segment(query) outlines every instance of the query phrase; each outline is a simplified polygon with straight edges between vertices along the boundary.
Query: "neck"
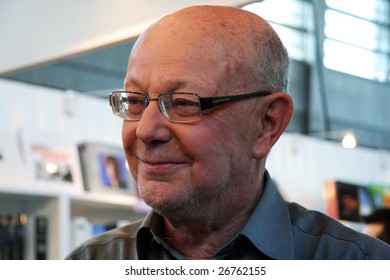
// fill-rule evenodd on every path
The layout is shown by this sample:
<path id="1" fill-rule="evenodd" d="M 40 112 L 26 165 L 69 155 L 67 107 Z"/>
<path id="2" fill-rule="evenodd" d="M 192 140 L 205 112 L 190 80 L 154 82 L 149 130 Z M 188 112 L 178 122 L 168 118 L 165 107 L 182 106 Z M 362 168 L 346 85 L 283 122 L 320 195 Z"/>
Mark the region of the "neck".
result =
<path id="1" fill-rule="evenodd" d="M 165 219 L 165 234 L 169 244 L 183 255 L 186 259 L 211 259 L 221 248 L 235 237 L 241 230 L 252 213 L 259 199 L 261 192 L 258 192 L 253 198 L 252 203 L 248 203 L 240 209 L 235 209 L 230 205 L 231 211 L 218 211 L 219 209 L 214 209 L 214 211 L 203 211 L 200 218 L 198 214 L 196 219 L 189 218 L 184 221 L 180 220 Z M 225 207 L 221 209 L 230 209 Z"/>

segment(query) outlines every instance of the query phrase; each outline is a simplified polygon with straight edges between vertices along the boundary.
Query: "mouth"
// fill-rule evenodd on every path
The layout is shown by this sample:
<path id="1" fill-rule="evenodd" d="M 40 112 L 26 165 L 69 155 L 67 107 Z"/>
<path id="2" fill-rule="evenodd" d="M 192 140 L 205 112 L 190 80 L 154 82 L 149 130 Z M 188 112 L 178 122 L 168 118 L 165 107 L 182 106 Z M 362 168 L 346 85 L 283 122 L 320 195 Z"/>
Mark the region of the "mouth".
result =
<path id="1" fill-rule="evenodd" d="M 138 161 L 139 161 L 139 165 L 145 172 L 150 173 L 167 173 L 172 172 L 182 167 L 187 163 L 186 161 L 178 160 L 173 160 L 169 159 L 161 160 L 162 159 L 157 160 L 145 159 L 146 158 L 137 157 Z"/>
<path id="2" fill-rule="evenodd" d="M 140 163 L 144 170 L 150 172 L 166 172 L 170 170 L 172 170 L 178 167 L 179 166 L 183 165 L 183 163 L 169 162 L 152 162 L 142 161 L 141 159 Z"/>
<path id="3" fill-rule="evenodd" d="M 132 151 L 132 156 L 138 161 L 138 165 L 139 171 L 146 173 L 144 174 L 166 175 L 174 172 L 188 165 L 192 162 L 191 158 L 183 153 L 175 152 L 174 153 L 174 149 L 165 150 L 159 149 L 155 150 L 145 149 L 145 147 L 139 147 Z"/>

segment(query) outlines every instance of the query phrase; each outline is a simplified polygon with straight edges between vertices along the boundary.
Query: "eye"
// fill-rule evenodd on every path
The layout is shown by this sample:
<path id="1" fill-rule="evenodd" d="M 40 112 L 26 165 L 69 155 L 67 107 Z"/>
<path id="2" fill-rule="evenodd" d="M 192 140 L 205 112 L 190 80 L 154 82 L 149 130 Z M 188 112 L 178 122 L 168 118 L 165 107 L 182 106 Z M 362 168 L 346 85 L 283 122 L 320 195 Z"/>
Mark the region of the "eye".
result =
<path id="1" fill-rule="evenodd" d="M 179 108 L 185 109 L 189 109 L 193 107 L 194 107 L 198 108 L 199 106 L 198 102 L 194 101 L 195 100 L 190 100 L 183 98 L 174 98 L 176 99 L 172 100 L 172 106 L 175 108 L 181 109 Z"/>
<path id="2" fill-rule="evenodd" d="M 128 96 L 125 98 L 123 98 L 123 101 L 127 103 L 130 106 L 144 106 L 145 102 L 145 98 L 144 97 L 140 95 L 141 96 L 136 96 L 130 95 L 132 96 Z"/>
<path id="3" fill-rule="evenodd" d="M 187 117 L 197 115 L 199 115 L 200 111 L 200 106 L 197 98 L 194 98 L 190 95 L 186 95 L 182 96 L 176 95 L 171 101 L 171 106 L 170 110 L 172 114 L 183 117 Z"/>
<path id="4" fill-rule="evenodd" d="M 127 117 L 130 119 L 139 119 L 143 112 L 145 108 L 145 96 L 141 94 L 130 93 L 129 92 L 127 96 L 122 99 L 124 100 L 123 104 L 126 111 Z"/>

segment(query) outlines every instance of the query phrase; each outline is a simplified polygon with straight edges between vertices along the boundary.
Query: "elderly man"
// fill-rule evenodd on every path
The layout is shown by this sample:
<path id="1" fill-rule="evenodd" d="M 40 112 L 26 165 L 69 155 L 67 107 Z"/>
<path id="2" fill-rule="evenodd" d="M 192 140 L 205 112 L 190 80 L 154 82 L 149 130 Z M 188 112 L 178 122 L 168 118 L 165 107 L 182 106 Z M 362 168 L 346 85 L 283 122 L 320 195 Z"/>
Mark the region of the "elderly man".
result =
<path id="1" fill-rule="evenodd" d="M 279 38 L 269 24 L 257 15 L 233 7 L 213 6 L 195 6 L 180 10 L 162 18 L 145 31 L 138 39 L 130 54 L 124 90 L 111 93 L 110 102 L 114 113 L 123 119 L 122 141 L 130 169 L 136 181 L 141 198 L 153 209 L 144 220 L 100 235 L 83 244 L 69 255 L 67 259 L 383 259 L 390 258 L 390 248 L 384 243 L 354 231 L 320 213 L 307 210 L 296 204 L 285 202 L 278 192 L 265 168 L 267 154 L 288 125 L 293 111 L 293 102 L 286 89 L 288 80 L 288 56 Z"/>

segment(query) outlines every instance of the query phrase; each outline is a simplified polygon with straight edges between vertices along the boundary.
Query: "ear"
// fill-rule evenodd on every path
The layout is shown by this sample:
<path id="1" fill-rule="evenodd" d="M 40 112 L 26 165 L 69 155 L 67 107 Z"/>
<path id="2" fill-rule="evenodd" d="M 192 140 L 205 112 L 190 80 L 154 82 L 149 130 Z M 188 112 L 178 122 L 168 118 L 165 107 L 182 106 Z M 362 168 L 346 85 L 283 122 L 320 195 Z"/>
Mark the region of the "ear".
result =
<path id="1" fill-rule="evenodd" d="M 266 157 L 269 152 L 286 128 L 291 118 L 293 110 L 293 102 L 291 97 L 289 94 L 282 92 L 276 92 L 278 93 L 273 93 L 264 98 L 261 110 L 261 117 L 258 124 L 258 132 L 255 144 L 253 148 L 253 156 L 257 159 L 262 159 Z"/>

